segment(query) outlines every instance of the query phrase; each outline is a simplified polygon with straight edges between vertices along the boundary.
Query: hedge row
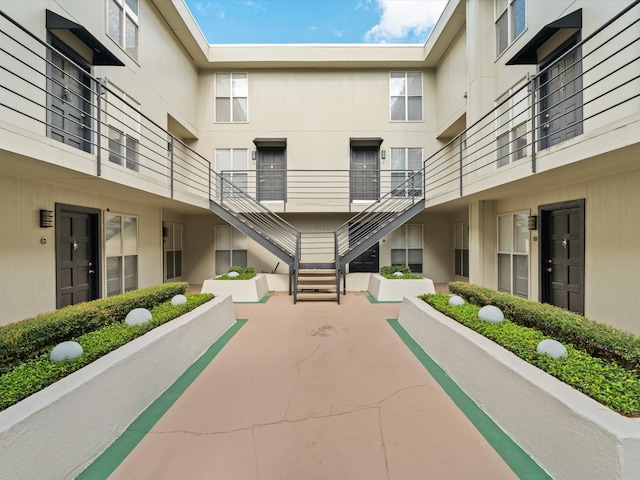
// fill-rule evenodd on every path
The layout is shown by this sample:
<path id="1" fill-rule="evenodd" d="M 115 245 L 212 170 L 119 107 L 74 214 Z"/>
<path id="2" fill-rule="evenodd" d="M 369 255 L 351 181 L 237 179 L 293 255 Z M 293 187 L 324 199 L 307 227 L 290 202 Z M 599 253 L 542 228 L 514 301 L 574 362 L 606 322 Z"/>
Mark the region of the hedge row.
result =
<path id="1" fill-rule="evenodd" d="M 131 326 L 123 322 L 112 323 L 73 339 L 83 347 L 83 355 L 73 360 L 56 363 L 49 361 L 49 351 L 33 357 L 15 366 L 8 372 L 0 376 L 0 411 L 14 404 L 101 357 L 158 326 L 182 315 L 209 301 L 213 298 L 213 294 L 187 294 L 187 304 L 173 305 L 167 301 L 151 308 L 152 320 L 143 324 Z"/>
<path id="2" fill-rule="evenodd" d="M 609 325 L 590 320 L 582 316 L 548 304 L 535 302 L 492 290 L 488 288 L 463 282 L 450 282 L 449 290 L 477 306 L 494 305 L 502 310 L 505 316 L 517 324 L 533 328 L 561 342 L 569 344 L 594 356 L 615 363 L 640 375 L 640 337 L 628 332 Z"/>
<path id="3" fill-rule="evenodd" d="M 407 265 L 388 265 L 380 268 L 380 275 L 388 279 L 419 279 L 424 277 L 420 274 L 412 273 L 410 269 Z M 404 274 L 401 276 L 395 276 L 394 273 L 396 272 L 400 272 Z"/>
<path id="4" fill-rule="evenodd" d="M 128 313 L 135 308 L 146 308 L 150 310 L 155 306 L 169 300 L 177 294 L 184 294 L 188 286 L 187 282 L 174 282 L 141 289 L 123 294 L 87 302 L 38 315 L 21 321 L 0 327 L 0 374 L 7 372 L 15 365 L 27 359 L 41 354 L 59 343 L 92 331 L 115 322 L 122 322 Z"/>
<path id="5" fill-rule="evenodd" d="M 460 306 L 452 306 L 448 304 L 449 296 L 444 294 L 429 294 L 419 297 L 441 312 L 495 342 L 529 363 L 548 373 L 597 401 L 603 405 L 625 416 L 634 417 L 640 416 L 640 379 L 637 374 L 611 362 L 590 355 L 586 352 L 565 344 L 568 354 L 566 360 L 557 360 L 536 351 L 538 343 L 548 337 L 537 329 L 518 325 L 508 319 L 498 324 L 478 320 L 479 306 L 468 303 Z"/>

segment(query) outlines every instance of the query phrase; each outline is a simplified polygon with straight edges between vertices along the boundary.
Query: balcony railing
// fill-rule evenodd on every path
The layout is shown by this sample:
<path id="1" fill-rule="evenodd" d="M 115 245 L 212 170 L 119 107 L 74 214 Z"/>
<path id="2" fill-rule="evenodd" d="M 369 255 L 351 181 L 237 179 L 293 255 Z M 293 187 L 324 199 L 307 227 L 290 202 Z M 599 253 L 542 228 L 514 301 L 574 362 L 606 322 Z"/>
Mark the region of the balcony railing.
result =
<path id="1" fill-rule="evenodd" d="M 620 125 L 640 112 L 640 38 L 638 34 L 640 18 L 640 2 L 635 1 L 587 37 L 578 42 L 550 65 L 531 77 L 498 101 L 497 106 L 424 161 L 426 206 L 440 203 L 529 175 L 538 171 L 537 157 L 545 150 L 583 135 L 594 135 Z M 514 174 L 510 170 L 525 167 Z"/>
<path id="2" fill-rule="evenodd" d="M 347 170 L 258 169 L 254 170 L 236 170 L 222 171 L 220 176 L 240 189 L 246 194 L 261 202 L 268 203 L 273 208 L 279 211 L 310 211 L 315 207 L 317 211 L 360 211 L 368 205 L 388 195 L 395 197 L 422 197 L 422 177 L 420 173 L 410 170 L 386 170 L 370 169 Z M 233 192 L 217 189 L 222 192 L 221 201 L 230 196 Z"/>

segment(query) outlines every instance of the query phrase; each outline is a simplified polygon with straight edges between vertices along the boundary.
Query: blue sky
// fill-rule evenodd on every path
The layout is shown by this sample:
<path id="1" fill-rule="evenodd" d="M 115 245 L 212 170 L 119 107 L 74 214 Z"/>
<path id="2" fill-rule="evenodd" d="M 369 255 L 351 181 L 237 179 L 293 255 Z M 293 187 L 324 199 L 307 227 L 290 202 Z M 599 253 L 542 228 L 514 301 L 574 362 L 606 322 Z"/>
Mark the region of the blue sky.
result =
<path id="1" fill-rule="evenodd" d="M 390 43 L 424 43 L 446 4 L 446 0 L 184 0 L 210 44 L 273 44 L 312 43 L 335 44 Z"/>

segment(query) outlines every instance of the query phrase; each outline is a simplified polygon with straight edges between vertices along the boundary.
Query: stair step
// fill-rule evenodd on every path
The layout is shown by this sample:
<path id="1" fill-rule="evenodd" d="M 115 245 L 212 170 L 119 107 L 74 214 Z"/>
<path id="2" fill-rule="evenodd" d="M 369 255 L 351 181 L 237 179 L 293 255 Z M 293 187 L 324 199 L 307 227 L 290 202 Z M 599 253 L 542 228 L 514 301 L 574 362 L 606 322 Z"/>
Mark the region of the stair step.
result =
<path id="1" fill-rule="evenodd" d="M 302 276 L 319 276 L 317 275 L 324 276 L 332 276 L 335 278 L 336 273 L 336 269 L 300 269 L 298 273 L 299 277 Z"/>
<path id="2" fill-rule="evenodd" d="M 303 290 L 336 290 L 337 286 L 336 286 L 335 282 L 332 284 L 299 284 L 298 287 L 298 291 Z"/>
<path id="3" fill-rule="evenodd" d="M 314 276 L 316 275 L 305 276 L 299 275 L 298 280 L 299 283 L 308 282 L 334 282 L 335 284 L 336 278 L 335 276 Z"/>
<path id="4" fill-rule="evenodd" d="M 333 292 L 331 293 L 318 292 L 314 293 L 297 293 L 297 301 L 337 301 L 337 293 Z"/>

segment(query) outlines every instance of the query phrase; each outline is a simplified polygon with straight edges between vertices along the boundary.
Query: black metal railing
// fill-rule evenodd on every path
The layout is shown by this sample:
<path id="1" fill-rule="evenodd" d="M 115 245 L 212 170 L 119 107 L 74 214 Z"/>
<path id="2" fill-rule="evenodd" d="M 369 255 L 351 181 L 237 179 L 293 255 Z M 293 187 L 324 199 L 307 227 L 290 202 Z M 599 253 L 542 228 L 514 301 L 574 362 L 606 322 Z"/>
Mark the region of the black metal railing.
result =
<path id="1" fill-rule="evenodd" d="M 534 173 L 539 169 L 537 158 L 539 153 L 558 144 L 586 134 L 597 134 L 598 130 L 615 128 L 625 118 L 640 112 L 640 37 L 638 33 L 640 18 L 640 2 L 636 0 L 609 21 L 567 51 L 552 63 L 524 81 L 498 102 L 494 108 L 424 161 L 426 206 L 439 203 L 487 188 L 483 181 L 490 180 L 492 187 Z M 502 173 L 528 164 L 528 170 L 502 177 Z"/>

